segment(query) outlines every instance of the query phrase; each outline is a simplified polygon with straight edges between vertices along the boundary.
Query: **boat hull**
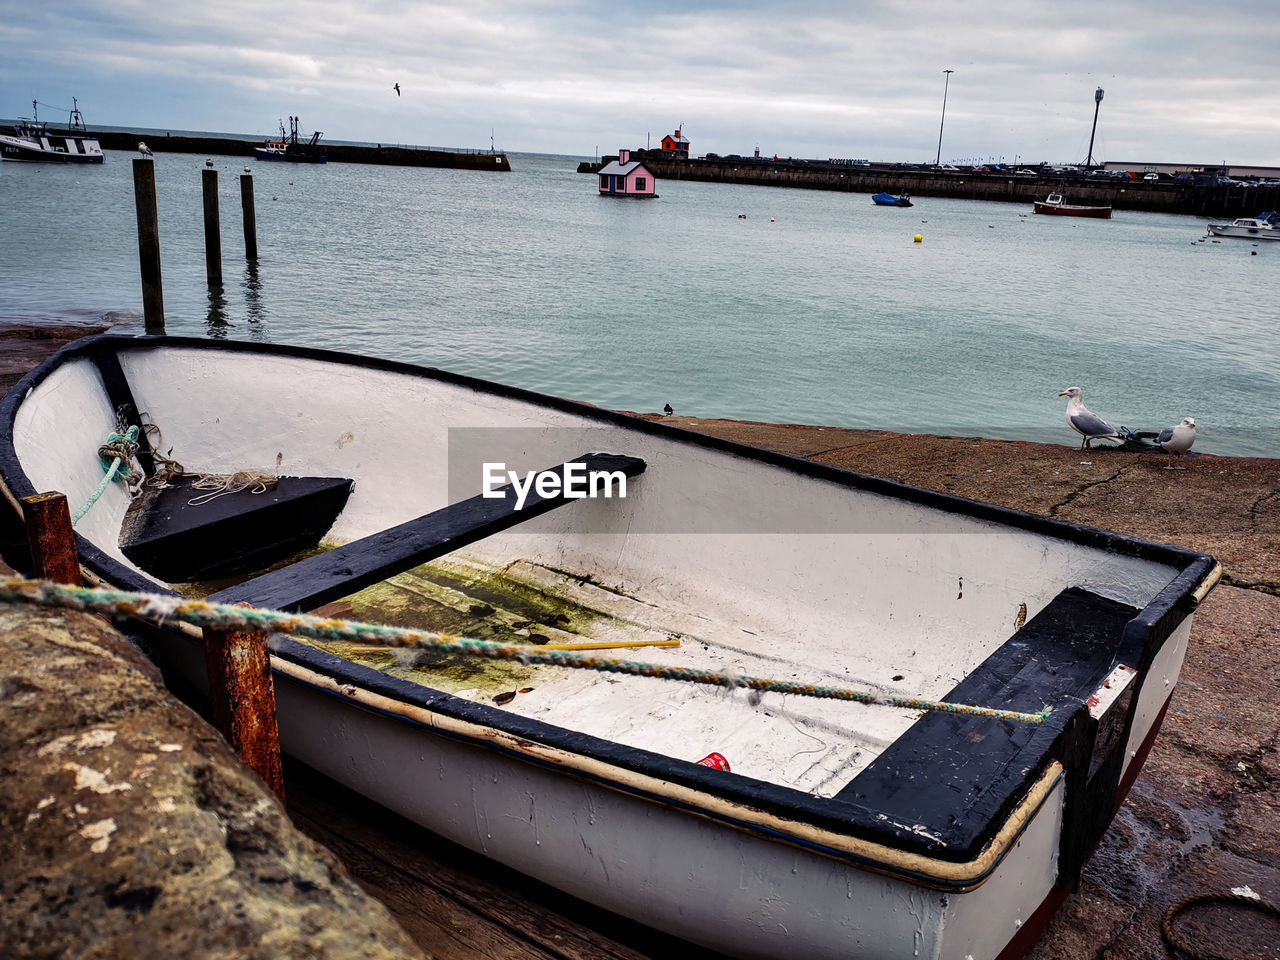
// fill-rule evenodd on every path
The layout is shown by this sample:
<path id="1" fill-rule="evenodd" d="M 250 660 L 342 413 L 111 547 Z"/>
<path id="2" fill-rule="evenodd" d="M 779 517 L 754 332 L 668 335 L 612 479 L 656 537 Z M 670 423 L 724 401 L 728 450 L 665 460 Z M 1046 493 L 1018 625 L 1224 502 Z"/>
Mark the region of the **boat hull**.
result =
<path id="1" fill-rule="evenodd" d="M 1112 207 L 1091 206 L 1062 204 L 1053 204 L 1035 200 L 1034 207 L 1034 213 L 1041 214 L 1089 218 L 1108 219 L 1112 217 Z"/>
<path id="2" fill-rule="evenodd" d="M 1071 884 L 1139 768 L 1180 669 L 1196 603 L 1214 580 L 1213 558 L 890 483 L 538 394 L 385 361 L 249 343 L 110 337 L 78 342 L 24 379 L 0 404 L 0 476 L 10 497 L 61 488 L 77 504 L 102 477 L 96 449 L 129 397 L 163 424 L 165 445 L 190 464 L 196 451 L 218 469 L 275 460 L 299 475 L 354 477 L 348 504 L 329 532 L 345 565 L 391 525 L 452 506 L 480 480 L 470 463 L 520 451 L 528 463 L 558 462 L 584 449 L 608 449 L 644 462 L 626 498 L 573 503 L 470 543 L 435 576 L 403 583 L 458 612 L 478 605 L 489 627 L 507 605 L 546 636 L 570 629 L 683 638 L 663 663 L 761 675 L 815 677 L 822 684 L 910 681 L 924 695 L 988 692 L 984 705 L 1023 710 L 1059 705 L 1043 725 L 1010 727 L 1009 721 L 808 699 L 779 692 L 721 692 L 645 678 L 617 680 L 549 666 L 461 676 L 363 662 L 284 638 L 272 646 L 283 745 L 290 754 L 433 831 L 579 897 L 719 951 L 746 957 L 1010 957 Z M 113 486 L 77 526 L 82 562 L 110 584 L 163 592 L 168 589 L 128 563 L 115 542 L 130 499 Z M 152 641 L 160 658 L 198 684 L 205 666 L 196 634 L 157 626 Z M 732 772 L 695 762 L 711 750 L 731 758 Z M 1095 664 L 1082 666 L 1073 644 L 1084 643 Z"/>
<path id="3" fill-rule="evenodd" d="M 40 141 L 10 136 L 0 136 L 0 159 L 11 162 L 38 162 L 84 164 L 100 164 L 104 162 L 104 155 L 97 140 L 89 138 L 52 136 L 44 138 Z"/>
<path id="4" fill-rule="evenodd" d="M 1208 224 L 1208 230 L 1212 235 L 1220 237 L 1239 238 L 1253 240 L 1280 240 L 1280 229 L 1268 227 L 1242 227 L 1220 224 Z"/>

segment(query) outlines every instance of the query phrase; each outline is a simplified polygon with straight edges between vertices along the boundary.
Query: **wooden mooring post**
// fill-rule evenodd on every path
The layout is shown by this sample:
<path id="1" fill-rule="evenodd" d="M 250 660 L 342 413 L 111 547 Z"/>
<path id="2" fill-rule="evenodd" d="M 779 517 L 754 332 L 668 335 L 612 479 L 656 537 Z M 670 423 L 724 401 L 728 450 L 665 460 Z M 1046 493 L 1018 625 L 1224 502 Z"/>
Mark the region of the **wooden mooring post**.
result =
<path id="1" fill-rule="evenodd" d="M 258 260 L 258 253 L 256 233 L 256 217 L 254 199 L 254 188 L 252 175 L 246 172 L 240 176 L 241 192 L 241 200 L 246 259 L 251 262 Z"/>
<path id="2" fill-rule="evenodd" d="M 203 631 L 206 663 L 215 725 L 246 764 L 262 777 L 266 784 L 283 802 L 284 790 L 277 715 L 266 632 L 222 630 L 206 627 Z"/>
<path id="3" fill-rule="evenodd" d="M 153 159 L 140 157 L 133 160 L 133 169 L 145 330 L 147 334 L 163 334 L 165 330 L 156 192 Z"/>
<path id="4" fill-rule="evenodd" d="M 66 496 L 59 492 L 46 492 L 25 497 L 22 501 L 27 540 L 35 577 L 67 585 L 82 586 L 82 581 L 70 512 Z"/>
<path id="5" fill-rule="evenodd" d="M 222 287 L 222 263 L 217 174 L 215 169 L 205 168 L 202 172 L 202 185 L 207 282 L 210 287 Z"/>
<path id="6" fill-rule="evenodd" d="M 276 708 L 266 633 L 204 628 L 204 639 L 214 723 L 243 761 L 261 777 L 283 802 L 284 790 Z M 36 577 L 73 586 L 83 585 L 67 497 L 59 492 L 47 492 L 23 498 L 22 503 L 30 554 Z"/>

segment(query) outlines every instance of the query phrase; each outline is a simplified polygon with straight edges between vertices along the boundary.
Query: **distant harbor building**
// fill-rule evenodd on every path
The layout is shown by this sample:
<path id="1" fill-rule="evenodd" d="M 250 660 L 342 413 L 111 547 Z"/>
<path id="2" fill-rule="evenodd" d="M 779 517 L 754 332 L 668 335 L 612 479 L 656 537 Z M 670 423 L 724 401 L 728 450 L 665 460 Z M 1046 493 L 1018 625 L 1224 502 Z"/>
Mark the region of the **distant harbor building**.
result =
<path id="1" fill-rule="evenodd" d="M 604 195 L 626 197 L 656 197 L 656 184 L 654 176 L 641 161 L 630 160 L 630 150 L 620 148 L 617 160 L 609 162 L 599 170 L 599 194 Z"/>
<path id="2" fill-rule="evenodd" d="M 682 159 L 687 159 L 689 155 L 689 142 L 682 134 L 681 128 L 677 128 L 672 135 L 664 136 L 661 146 L 664 156 Z"/>

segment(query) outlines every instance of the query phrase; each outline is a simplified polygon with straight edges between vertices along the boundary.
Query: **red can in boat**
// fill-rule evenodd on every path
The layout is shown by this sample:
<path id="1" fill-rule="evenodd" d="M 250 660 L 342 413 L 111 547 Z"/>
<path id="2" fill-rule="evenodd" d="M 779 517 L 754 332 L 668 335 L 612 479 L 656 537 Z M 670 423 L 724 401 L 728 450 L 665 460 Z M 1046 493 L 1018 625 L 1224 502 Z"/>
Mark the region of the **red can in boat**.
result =
<path id="1" fill-rule="evenodd" d="M 723 755 L 717 752 L 713 752 L 697 762 L 698 764 L 707 766 L 727 772 L 731 772 L 729 763 Z"/>

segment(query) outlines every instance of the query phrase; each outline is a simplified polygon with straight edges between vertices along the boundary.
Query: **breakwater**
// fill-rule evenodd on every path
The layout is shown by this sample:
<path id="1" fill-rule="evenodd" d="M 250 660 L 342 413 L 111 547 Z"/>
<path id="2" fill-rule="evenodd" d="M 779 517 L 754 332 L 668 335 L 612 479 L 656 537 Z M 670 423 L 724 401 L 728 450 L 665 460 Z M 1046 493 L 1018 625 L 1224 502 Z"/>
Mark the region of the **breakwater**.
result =
<path id="1" fill-rule="evenodd" d="M 505 152 L 469 152 L 398 146 L 367 146 L 320 143 L 316 150 L 330 162 L 449 168 L 509 172 L 511 168 Z M 225 137 L 210 137 L 167 134 L 161 137 L 148 133 L 111 131 L 93 134 L 104 149 L 134 151 L 140 141 L 145 141 L 155 153 L 181 153 L 244 156 L 252 156 L 254 150 L 262 141 Z"/>
<path id="2" fill-rule="evenodd" d="M 939 197 L 1029 204 L 1052 193 L 1063 193 L 1072 204 L 1109 205 L 1113 208 L 1223 218 L 1251 216 L 1265 210 L 1280 209 L 1280 187 L 1272 186 L 1107 179 L 1060 173 L 1014 174 L 1006 172 L 956 172 L 915 167 L 857 166 L 830 164 L 818 161 L 770 160 L 761 158 L 676 160 L 633 154 L 632 159 L 641 159 L 656 178 L 867 193 L 887 192 L 922 197 Z M 585 162 L 578 166 L 579 173 L 596 173 L 602 164 Z"/>

